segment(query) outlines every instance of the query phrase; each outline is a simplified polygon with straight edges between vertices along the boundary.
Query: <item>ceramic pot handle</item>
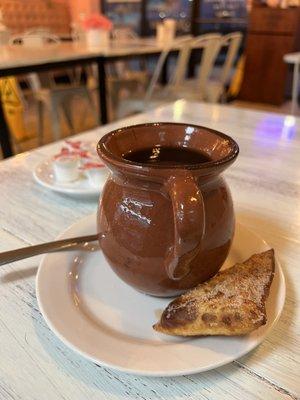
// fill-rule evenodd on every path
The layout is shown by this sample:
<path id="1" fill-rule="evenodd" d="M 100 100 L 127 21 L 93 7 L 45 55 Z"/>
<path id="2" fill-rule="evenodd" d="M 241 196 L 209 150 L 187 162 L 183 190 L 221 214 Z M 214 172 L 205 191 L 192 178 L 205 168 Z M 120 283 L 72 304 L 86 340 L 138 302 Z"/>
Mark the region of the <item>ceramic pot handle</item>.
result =
<path id="1" fill-rule="evenodd" d="M 180 280 L 190 272 L 189 264 L 201 242 L 205 231 L 205 212 L 203 198 L 200 190 L 195 180 L 190 174 L 182 176 L 171 177 L 167 183 L 167 189 L 172 202 L 174 218 L 174 245 L 168 252 L 165 260 L 165 264 L 169 278 L 173 280 Z"/>

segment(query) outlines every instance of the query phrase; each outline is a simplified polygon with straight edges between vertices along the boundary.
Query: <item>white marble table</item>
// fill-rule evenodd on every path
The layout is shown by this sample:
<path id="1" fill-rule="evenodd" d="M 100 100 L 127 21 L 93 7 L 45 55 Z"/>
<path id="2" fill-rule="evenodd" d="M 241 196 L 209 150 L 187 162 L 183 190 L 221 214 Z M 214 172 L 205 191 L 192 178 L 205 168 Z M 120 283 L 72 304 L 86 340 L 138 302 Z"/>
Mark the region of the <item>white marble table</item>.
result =
<path id="1" fill-rule="evenodd" d="M 299 305 L 300 277 L 300 119 L 283 115 L 257 112 L 230 107 L 178 101 L 171 105 L 91 131 L 81 136 L 87 139 L 97 139 L 111 129 L 124 125 L 149 121 L 181 121 L 204 125 L 224 132 L 234 137 L 241 147 L 238 161 L 225 173 L 233 194 L 238 219 L 264 237 L 275 249 L 283 267 L 287 283 L 287 298 L 282 317 L 267 339 L 256 349 L 239 360 L 213 371 L 191 376 L 172 378 L 143 378 L 119 373 L 97 366 L 71 351 L 49 330 L 38 309 L 35 294 L 35 276 L 40 258 L 33 258 L 1 267 L 0 276 L 0 399 L 44 400 L 119 399 L 176 400 L 191 399 L 262 399 L 300 399 L 300 309 Z M 96 202 L 81 201 L 50 192 L 36 184 L 32 178 L 32 170 L 35 164 L 55 151 L 58 143 L 0 162 L 0 221 L 0 251 L 6 250 L 54 239 L 57 234 L 81 217 L 95 211 Z"/>
<path id="2" fill-rule="evenodd" d="M 24 46 L 0 46 L 0 70 L 11 69 L 15 69 L 23 67 L 31 67 L 42 64 L 53 63 L 91 59 L 99 57 L 113 58 L 120 57 L 125 57 L 135 55 L 153 54 L 161 52 L 165 46 L 156 42 L 155 38 L 140 38 L 129 41 L 111 41 L 108 46 L 101 46 L 92 48 L 81 42 L 64 42 L 53 45 L 48 45 L 43 47 L 31 48 Z M 173 50 L 179 49 L 181 39 L 190 37 L 186 35 L 174 40 L 171 47 Z"/>

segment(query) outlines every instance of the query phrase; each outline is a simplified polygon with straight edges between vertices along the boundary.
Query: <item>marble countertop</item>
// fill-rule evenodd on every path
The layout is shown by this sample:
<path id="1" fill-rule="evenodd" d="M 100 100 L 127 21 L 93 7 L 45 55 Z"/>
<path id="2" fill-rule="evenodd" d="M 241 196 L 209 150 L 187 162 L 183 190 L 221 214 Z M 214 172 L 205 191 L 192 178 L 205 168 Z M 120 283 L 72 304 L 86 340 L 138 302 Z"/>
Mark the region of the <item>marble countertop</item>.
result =
<path id="1" fill-rule="evenodd" d="M 138 39 L 134 41 L 126 42 L 117 42 L 111 41 L 109 46 L 90 48 L 83 43 L 62 42 L 62 43 L 35 48 L 22 46 L 0 46 L 0 70 L 4 70 L 10 68 L 15 68 L 31 66 L 42 64 L 78 60 L 91 59 L 96 58 L 101 56 L 106 57 L 120 57 L 135 54 L 133 55 L 151 54 L 161 52 L 165 46 L 158 44 L 154 38 L 146 38 L 144 39 Z M 175 40 L 171 47 L 174 50 L 178 49 L 182 40 L 189 36 L 184 36 Z"/>
<path id="2" fill-rule="evenodd" d="M 153 121 L 169 121 L 186 122 L 208 126 L 230 135 L 240 144 L 240 154 L 237 161 L 225 174 L 232 191 L 238 220 L 250 227 L 275 248 L 283 268 L 287 284 L 287 299 L 281 318 L 266 340 L 257 348 L 237 361 L 215 370 L 191 376 L 172 378 L 145 378 L 122 374 L 96 365 L 86 360 L 69 349 L 49 330 L 38 309 L 35 293 L 35 278 L 40 256 L 1 267 L 0 278 L 1 317 L 0 322 L 0 398 L 30 400 L 127 399 L 162 400 L 237 399 L 300 399 L 300 309 L 299 305 L 300 275 L 300 118 L 278 114 L 258 112 L 226 106 L 191 103 L 180 100 L 172 104 L 88 132 L 78 137 L 96 140 L 112 129 L 130 124 Z M 0 252 L 11 249 L 54 239 L 60 232 L 82 217 L 95 211 L 97 206 L 95 201 L 85 201 L 67 197 L 51 192 L 35 183 L 32 176 L 32 170 L 36 164 L 56 151 L 60 143 L 55 143 L 17 156 L 0 163 Z"/>

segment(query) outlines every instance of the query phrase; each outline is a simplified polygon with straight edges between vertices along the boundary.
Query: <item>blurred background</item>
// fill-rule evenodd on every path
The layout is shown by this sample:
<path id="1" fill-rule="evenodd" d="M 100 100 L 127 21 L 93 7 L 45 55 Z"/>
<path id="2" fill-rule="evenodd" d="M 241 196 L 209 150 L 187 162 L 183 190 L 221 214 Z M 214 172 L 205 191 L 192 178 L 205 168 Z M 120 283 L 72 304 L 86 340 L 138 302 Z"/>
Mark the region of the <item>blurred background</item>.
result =
<path id="1" fill-rule="evenodd" d="M 270 0 L 264 1 L 226 0 L 8 0 L 0 0 L 0 88 L 2 109 L 1 126 L 8 129 L 14 153 L 27 150 L 38 146 L 147 109 L 180 98 L 279 112 L 294 115 L 299 115 L 298 98 L 299 75 L 300 19 L 299 0 Z M 99 95 L 99 81 L 106 94 Z M 103 62 L 102 76 L 99 69 L 100 57 Z M 100 118 L 105 107 L 107 118 Z M 81 66 L 78 57 L 85 60 Z"/>

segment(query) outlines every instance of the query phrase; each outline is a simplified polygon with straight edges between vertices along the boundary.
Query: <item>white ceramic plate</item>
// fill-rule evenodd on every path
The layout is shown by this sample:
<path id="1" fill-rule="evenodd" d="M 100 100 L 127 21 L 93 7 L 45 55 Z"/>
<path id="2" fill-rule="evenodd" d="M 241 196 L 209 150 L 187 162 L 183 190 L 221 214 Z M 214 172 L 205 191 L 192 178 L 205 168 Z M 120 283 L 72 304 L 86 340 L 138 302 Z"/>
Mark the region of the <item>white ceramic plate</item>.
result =
<path id="1" fill-rule="evenodd" d="M 107 174 L 104 173 L 102 181 L 98 188 L 91 186 L 87 178 L 82 174 L 81 178 L 73 182 L 64 183 L 58 182 L 55 179 L 53 168 L 52 161 L 49 159 L 37 165 L 33 173 L 35 179 L 38 183 L 47 188 L 56 192 L 70 195 L 80 197 L 99 196 L 102 190 L 108 176 L 108 172 L 106 168 Z"/>
<path id="2" fill-rule="evenodd" d="M 285 283 L 280 264 L 276 260 L 276 270 L 267 305 L 268 323 L 247 336 L 241 337 L 216 337 L 182 338 L 171 337 L 157 333 L 151 328 L 171 299 L 161 299 L 141 294 L 125 284 L 114 274 L 95 244 L 90 250 L 49 254 L 44 257 L 40 265 L 37 277 L 37 297 L 40 309 L 50 328 L 65 344 L 88 359 L 100 365 L 135 374 L 153 376 L 172 376 L 195 373 L 212 369 L 230 362 L 242 356 L 260 344 L 279 318 L 285 299 Z M 242 225 L 237 224 L 236 233 L 231 251 L 224 268 L 248 258 L 254 253 L 261 252 L 269 248 L 266 242 Z M 59 238 L 72 237 L 94 233 L 96 229 L 95 214 L 85 218 L 68 228 Z"/>

